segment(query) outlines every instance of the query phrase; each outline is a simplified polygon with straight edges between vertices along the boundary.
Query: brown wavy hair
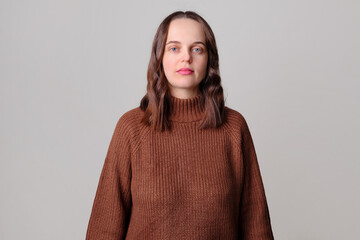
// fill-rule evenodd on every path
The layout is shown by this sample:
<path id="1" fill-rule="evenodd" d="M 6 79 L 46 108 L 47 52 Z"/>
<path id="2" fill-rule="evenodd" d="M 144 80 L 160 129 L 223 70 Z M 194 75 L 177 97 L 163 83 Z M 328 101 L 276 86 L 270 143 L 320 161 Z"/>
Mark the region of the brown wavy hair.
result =
<path id="1" fill-rule="evenodd" d="M 219 71 L 219 58 L 214 34 L 208 23 L 198 14 L 192 11 L 176 11 L 165 18 L 161 23 L 158 28 L 153 41 L 151 54 L 147 72 L 147 92 L 140 102 L 140 108 L 145 112 L 141 122 L 151 126 L 155 130 L 163 131 L 171 128 L 171 123 L 168 118 L 171 110 L 170 101 L 170 91 L 168 86 L 168 82 L 164 73 L 162 62 L 169 26 L 172 20 L 183 18 L 193 19 L 201 24 L 205 33 L 206 45 L 208 52 L 208 59 L 206 75 L 199 85 L 199 89 L 201 93 L 201 99 L 205 112 L 205 116 L 199 127 L 201 129 L 220 126 L 224 121 L 224 100 L 223 89 L 221 85 L 221 79 Z"/>

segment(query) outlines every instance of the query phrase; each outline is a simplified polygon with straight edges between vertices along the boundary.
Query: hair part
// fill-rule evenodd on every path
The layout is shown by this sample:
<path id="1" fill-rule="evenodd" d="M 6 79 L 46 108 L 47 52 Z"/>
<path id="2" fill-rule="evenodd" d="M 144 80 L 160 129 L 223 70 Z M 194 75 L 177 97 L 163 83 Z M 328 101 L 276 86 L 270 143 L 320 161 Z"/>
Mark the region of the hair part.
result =
<path id="1" fill-rule="evenodd" d="M 171 123 L 168 118 L 171 112 L 170 99 L 170 90 L 168 85 L 168 81 L 164 73 L 162 63 L 168 32 L 169 26 L 172 20 L 183 18 L 193 19 L 201 24 L 205 34 L 206 46 L 208 53 L 208 59 L 206 75 L 199 85 L 199 89 L 201 93 L 201 102 L 205 111 L 205 115 L 199 127 L 202 129 L 213 127 L 214 128 L 219 127 L 224 121 L 224 100 L 223 89 L 221 85 L 221 79 L 219 71 L 219 58 L 214 34 L 208 23 L 198 13 L 191 11 L 176 11 L 165 18 L 160 24 L 154 37 L 150 59 L 147 72 L 147 92 L 140 102 L 140 108 L 144 111 L 144 115 L 141 121 L 156 130 L 162 131 L 171 129 Z"/>

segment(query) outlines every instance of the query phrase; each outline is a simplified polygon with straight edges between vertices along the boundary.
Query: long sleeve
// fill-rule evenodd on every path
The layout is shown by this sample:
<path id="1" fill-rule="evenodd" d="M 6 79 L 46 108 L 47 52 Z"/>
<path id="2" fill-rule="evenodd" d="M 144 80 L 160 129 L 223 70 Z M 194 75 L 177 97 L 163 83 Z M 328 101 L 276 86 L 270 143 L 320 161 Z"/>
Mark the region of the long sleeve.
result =
<path id="1" fill-rule="evenodd" d="M 86 235 L 86 240 L 100 240 L 125 239 L 129 222 L 132 204 L 130 188 L 131 176 L 131 166 L 130 162 L 131 158 L 131 149 L 128 134 L 126 134 L 128 127 L 124 123 L 122 118 L 120 118 L 115 128 L 102 169 L 94 201 Z"/>
<path id="2" fill-rule="evenodd" d="M 244 170 L 244 174 L 242 192 L 240 204 L 240 224 L 239 228 L 240 232 L 240 239 L 245 240 L 272 240 L 274 239 L 271 227 L 271 222 L 263 183 L 261 175 L 253 141 L 246 121 L 243 119 L 241 134 L 241 148 L 242 154 L 241 154 Z"/>

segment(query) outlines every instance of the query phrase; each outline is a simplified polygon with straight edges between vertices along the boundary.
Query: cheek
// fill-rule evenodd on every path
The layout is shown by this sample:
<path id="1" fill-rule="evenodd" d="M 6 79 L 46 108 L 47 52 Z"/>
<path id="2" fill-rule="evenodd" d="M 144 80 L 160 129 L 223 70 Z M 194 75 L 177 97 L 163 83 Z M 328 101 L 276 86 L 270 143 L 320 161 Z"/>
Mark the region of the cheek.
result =
<path id="1" fill-rule="evenodd" d="M 171 58 L 165 55 L 163 58 L 163 66 L 165 71 L 171 71 L 174 67 L 175 63 L 174 59 Z"/>
<path id="2" fill-rule="evenodd" d="M 202 60 L 198 62 L 198 67 L 199 71 L 204 72 L 206 72 L 207 66 L 207 58 L 203 59 L 200 59 Z"/>
<path id="3" fill-rule="evenodd" d="M 168 62 L 166 57 L 164 56 L 162 60 L 162 65 L 164 69 L 165 72 L 167 70 Z"/>

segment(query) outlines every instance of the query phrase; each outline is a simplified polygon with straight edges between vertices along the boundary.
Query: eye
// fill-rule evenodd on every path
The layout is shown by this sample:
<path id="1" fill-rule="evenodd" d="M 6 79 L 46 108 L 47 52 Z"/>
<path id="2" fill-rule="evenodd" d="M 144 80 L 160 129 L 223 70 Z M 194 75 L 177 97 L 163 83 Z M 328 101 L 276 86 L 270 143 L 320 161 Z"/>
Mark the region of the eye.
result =
<path id="1" fill-rule="evenodd" d="M 197 53 L 201 53 L 202 51 L 202 49 L 200 48 L 194 48 L 194 51 Z"/>
<path id="2" fill-rule="evenodd" d="M 176 47 L 172 47 L 171 46 L 170 51 L 177 51 L 173 49 L 178 49 Z"/>

